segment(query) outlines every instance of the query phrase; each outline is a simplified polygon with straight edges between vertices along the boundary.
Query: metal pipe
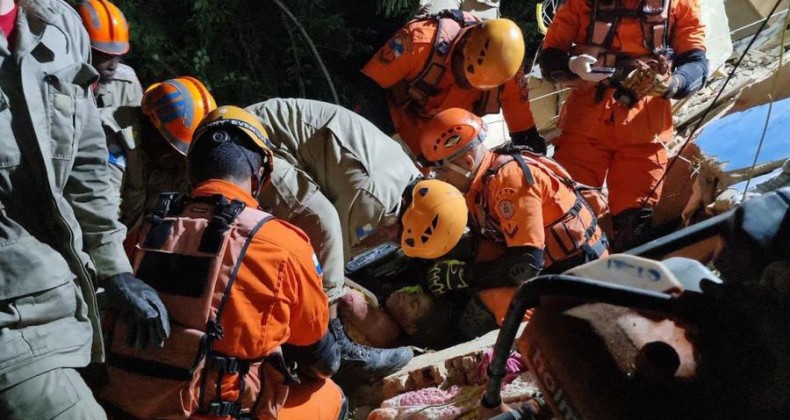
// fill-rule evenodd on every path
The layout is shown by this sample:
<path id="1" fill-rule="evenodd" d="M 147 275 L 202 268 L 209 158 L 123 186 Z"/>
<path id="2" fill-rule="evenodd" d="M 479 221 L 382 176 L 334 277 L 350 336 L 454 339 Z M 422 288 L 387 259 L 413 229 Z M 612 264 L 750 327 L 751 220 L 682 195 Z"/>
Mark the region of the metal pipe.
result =
<path id="1" fill-rule="evenodd" d="M 530 279 L 520 286 L 511 301 L 495 345 L 493 359 L 487 370 L 488 382 L 481 404 L 489 409 L 501 405 L 500 387 L 505 374 L 505 366 L 519 326 L 527 309 L 537 307 L 542 296 L 566 296 L 592 300 L 599 302 L 641 309 L 668 312 L 674 301 L 673 297 L 666 294 L 568 275 L 546 275 Z"/>
<path id="2" fill-rule="evenodd" d="M 664 256 L 668 254 L 700 241 L 719 235 L 725 234 L 729 231 L 730 221 L 734 213 L 734 209 L 724 213 L 670 234 L 654 240 L 622 253 L 641 257 L 659 260 Z"/>

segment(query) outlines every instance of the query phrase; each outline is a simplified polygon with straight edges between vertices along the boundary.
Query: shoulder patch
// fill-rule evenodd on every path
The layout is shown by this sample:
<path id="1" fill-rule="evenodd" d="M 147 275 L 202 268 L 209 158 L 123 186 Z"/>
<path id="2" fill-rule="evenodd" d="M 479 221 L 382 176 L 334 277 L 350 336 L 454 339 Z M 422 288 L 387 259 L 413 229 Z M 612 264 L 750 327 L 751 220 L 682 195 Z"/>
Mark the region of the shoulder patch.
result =
<path id="1" fill-rule="evenodd" d="M 314 253 L 313 252 L 312 259 L 318 276 L 321 277 L 323 276 L 323 273 L 321 265 L 316 254 Z"/>
<path id="2" fill-rule="evenodd" d="M 381 50 L 378 57 L 381 62 L 385 64 L 389 64 L 399 57 L 405 52 L 411 48 L 410 41 L 403 33 L 399 33 L 392 37 L 388 42 Z"/>
<path id="3" fill-rule="evenodd" d="M 357 228 L 356 233 L 358 240 L 361 241 L 366 238 L 368 237 L 375 232 L 375 228 L 369 223 L 361 227 Z"/>

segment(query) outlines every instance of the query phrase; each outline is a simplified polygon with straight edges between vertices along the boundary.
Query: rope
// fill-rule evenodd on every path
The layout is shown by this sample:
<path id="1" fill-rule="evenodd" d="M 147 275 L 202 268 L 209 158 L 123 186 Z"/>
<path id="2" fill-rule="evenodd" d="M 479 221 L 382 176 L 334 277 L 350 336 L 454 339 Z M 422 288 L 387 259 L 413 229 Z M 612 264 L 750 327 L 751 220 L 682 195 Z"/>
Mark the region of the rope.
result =
<path id="1" fill-rule="evenodd" d="M 787 26 L 790 25 L 790 14 L 788 14 L 783 25 L 780 46 L 779 61 L 776 74 L 774 78 L 771 90 L 768 96 L 768 110 L 765 122 L 752 165 L 751 165 L 742 197 L 741 202 L 745 201 L 748 189 L 754 173 L 754 169 L 757 163 L 766 135 L 772 111 L 773 99 L 780 75 L 783 63 L 783 59 L 785 50 L 785 45 Z"/>
<path id="2" fill-rule="evenodd" d="M 686 139 L 682 144 L 676 155 L 680 156 L 693 138 L 694 135 L 699 129 L 712 109 L 716 106 L 726 87 L 735 74 L 738 68 L 756 41 L 767 25 L 769 19 L 765 19 L 758 30 L 754 35 L 736 63 L 714 99 L 700 117 L 697 123 L 688 135 Z M 640 206 L 640 209 L 647 207 L 647 201 L 663 183 L 677 159 L 672 159 L 664 172 L 649 193 L 643 200 Z M 783 0 L 777 0 L 768 15 L 773 15 L 780 4 Z"/>

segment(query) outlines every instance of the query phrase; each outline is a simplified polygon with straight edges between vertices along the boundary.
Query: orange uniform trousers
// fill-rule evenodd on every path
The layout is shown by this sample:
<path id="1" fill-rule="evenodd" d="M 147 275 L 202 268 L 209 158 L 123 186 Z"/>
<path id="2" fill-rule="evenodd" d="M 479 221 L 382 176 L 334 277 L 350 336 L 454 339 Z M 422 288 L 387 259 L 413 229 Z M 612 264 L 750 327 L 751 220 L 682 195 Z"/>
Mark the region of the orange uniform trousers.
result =
<path id="1" fill-rule="evenodd" d="M 594 137 L 576 132 L 563 132 L 554 142 L 555 146 L 554 159 L 562 165 L 577 182 L 593 186 L 603 186 L 605 181 L 608 186 L 609 204 L 612 214 L 616 215 L 629 208 L 638 208 L 643 206 L 652 207 L 658 202 L 663 184 L 657 186 L 659 180 L 665 172 L 668 158 L 665 146 L 659 142 L 635 142 L 620 138 L 615 128 L 609 125 L 608 129 L 602 131 L 604 135 Z"/>
<path id="2" fill-rule="evenodd" d="M 343 393 L 339 386 L 330 379 L 298 385 L 290 387 L 288 397 L 284 406 L 279 413 L 278 418 L 282 420 L 304 420 L 308 419 L 325 420 L 330 420 L 339 419 L 342 403 Z"/>

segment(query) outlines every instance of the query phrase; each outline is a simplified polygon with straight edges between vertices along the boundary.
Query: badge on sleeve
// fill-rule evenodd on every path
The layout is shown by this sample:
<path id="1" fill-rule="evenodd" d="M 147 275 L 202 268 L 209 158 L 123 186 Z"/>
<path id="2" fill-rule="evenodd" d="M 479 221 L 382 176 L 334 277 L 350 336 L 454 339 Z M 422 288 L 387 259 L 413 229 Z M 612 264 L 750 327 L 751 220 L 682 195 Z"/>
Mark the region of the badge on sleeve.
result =
<path id="1" fill-rule="evenodd" d="M 401 35 L 398 34 L 390 40 L 387 44 L 381 51 L 379 55 L 379 59 L 382 63 L 386 64 L 390 63 L 402 55 L 405 50 L 405 43 Z"/>
<path id="2" fill-rule="evenodd" d="M 515 207 L 512 201 L 508 200 L 501 200 L 497 205 L 497 209 L 499 216 L 503 219 L 508 219 L 512 218 L 515 213 Z"/>

